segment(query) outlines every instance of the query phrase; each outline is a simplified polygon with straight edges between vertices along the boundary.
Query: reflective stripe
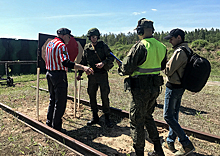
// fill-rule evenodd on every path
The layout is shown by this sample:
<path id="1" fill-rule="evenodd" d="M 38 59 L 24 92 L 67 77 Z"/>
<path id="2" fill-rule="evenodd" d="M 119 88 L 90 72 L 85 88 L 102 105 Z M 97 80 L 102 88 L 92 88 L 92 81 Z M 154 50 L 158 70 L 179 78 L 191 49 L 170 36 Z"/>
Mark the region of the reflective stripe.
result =
<path id="1" fill-rule="evenodd" d="M 139 68 L 139 67 L 135 70 L 141 73 L 150 73 L 154 72 L 161 71 L 161 68 L 157 68 L 147 69 Z"/>

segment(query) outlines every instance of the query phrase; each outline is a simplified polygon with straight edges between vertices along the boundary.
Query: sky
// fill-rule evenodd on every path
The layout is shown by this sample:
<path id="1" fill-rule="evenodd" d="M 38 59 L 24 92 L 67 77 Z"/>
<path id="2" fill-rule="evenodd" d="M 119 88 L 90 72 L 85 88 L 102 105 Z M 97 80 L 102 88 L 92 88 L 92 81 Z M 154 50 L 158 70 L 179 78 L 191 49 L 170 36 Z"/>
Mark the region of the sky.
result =
<path id="1" fill-rule="evenodd" d="M 39 33 L 54 35 L 56 35 L 56 30 L 60 28 L 65 27 L 71 30 L 74 36 L 79 36 L 86 35 L 89 29 L 95 27 L 99 29 L 101 34 L 107 34 L 112 33 L 116 34 L 123 33 L 127 34 L 129 32 L 133 33 L 139 19 L 144 18 L 154 21 L 154 27 L 156 32 L 167 32 L 174 28 L 180 28 L 187 31 L 192 31 L 196 29 L 201 29 L 201 28 L 210 30 L 211 28 L 220 29 L 220 0 L 141 0 L 78 0 L 80 1 L 72 0 L 0 0 L 0 38 L 10 38 L 23 39 L 38 40 Z"/>

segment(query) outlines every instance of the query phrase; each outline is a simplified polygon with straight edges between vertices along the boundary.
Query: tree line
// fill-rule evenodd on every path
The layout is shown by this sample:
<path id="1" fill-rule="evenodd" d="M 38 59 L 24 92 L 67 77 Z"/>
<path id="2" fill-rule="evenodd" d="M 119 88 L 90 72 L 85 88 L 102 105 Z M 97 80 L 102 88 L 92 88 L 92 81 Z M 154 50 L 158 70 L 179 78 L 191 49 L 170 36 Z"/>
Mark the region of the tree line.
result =
<path id="1" fill-rule="evenodd" d="M 200 39 L 205 40 L 211 43 L 219 42 L 220 40 L 220 29 L 216 29 L 212 28 L 209 30 L 201 28 L 202 29 L 196 29 L 193 31 L 185 31 L 185 40 L 190 43 L 196 40 Z M 122 33 L 117 34 L 111 33 L 105 34 L 101 34 L 100 39 L 110 46 L 113 46 L 118 44 L 127 45 L 137 43 L 135 42 L 139 40 L 137 33 L 135 32 L 131 33 L 131 32 L 126 33 L 128 34 Z M 156 39 L 162 42 L 169 42 L 166 40 L 164 40 L 164 37 L 170 32 L 166 32 L 162 31 L 163 32 L 155 32 L 153 35 Z M 87 39 L 87 43 L 88 42 L 88 38 L 84 35 L 79 38 L 82 38 Z"/>

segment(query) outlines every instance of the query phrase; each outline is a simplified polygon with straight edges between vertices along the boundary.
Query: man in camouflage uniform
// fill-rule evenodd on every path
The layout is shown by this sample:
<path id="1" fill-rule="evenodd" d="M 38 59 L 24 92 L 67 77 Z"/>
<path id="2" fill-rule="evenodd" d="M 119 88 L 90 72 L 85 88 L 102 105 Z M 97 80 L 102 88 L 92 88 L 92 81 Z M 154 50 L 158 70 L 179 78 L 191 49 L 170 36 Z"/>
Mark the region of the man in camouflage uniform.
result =
<path id="1" fill-rule="evenodd" d="M 87 125 L 91 125 L 95 124 L 99 122 L 98 110 L 97 106 L 97 102 L 96 98 L 98 87 L 100 87 L 101 97 L 102 101 L 103 111 L 105 115 L 105 123 L 107 127 L 111 127 L 113 126 L 109 118 L 110 111 L 109 106 L 109 100 L 108 96 L 110 92 L 110 89 L 108 79 L 108 75 L 107 71 L 113 66 L 114 57 L 110 54 L 111 51 L 109 47 L 102 41 L 98 41 L 99 38 L 100 40 L 100 33 L 98 29 L 97 28 L 93 28 L 88 31 L 87 36 L 91 42 L 91 43 L 86 44 L 84 50 L 81 63 L 79 64 L 85 65 L 89 65 L 94 71 L 94 75 L 90 76 L 88 76 L 88 86 L 87 91 L 89 95 L 91 108 L 93 115 L 93 116 L 92 120 L 87 123 Z M 83 71 L 79 71 L 79 75 L 76 79 L 80 79 L 81 76 Z"/>
<path id="2" fill-rule="evenodd" d="M 154 145 L 154 151 L 147 154 L 153 156 L 164 156 L 163 150 L 161 146 L 159 135 L 152 114 L 154 111 L 156 104 L 156 100 L 159 95 L 160 87 L 163 83 L 163 77 L 159 75 L 161 70 L 165 68 L 166 64 L 166 47 L 161 43 L 154 38 L 153 37 L 154 28 L 153 26 L 153 22 L 142 17 L 138 22 L 137 28 L 136 29 L 140 40 L 133 46 L 123 61 L 121 65 L 118 60 L 119 67 L 118 71 L 121 76 L 125 75 L 129 75 L 129 77 L 125 79 L 125 90 L 131 90 L 132 97 L 132 101 L 130 107 L 130 128 L 131 136 L 133 140 L 133 146 L 135 150 L 137 156 L 144 156 L 145 138 L 145 131 L 144 127 L 146 127 L 147 132 L 148 130 L 149 137 L 152 141 Z"/>

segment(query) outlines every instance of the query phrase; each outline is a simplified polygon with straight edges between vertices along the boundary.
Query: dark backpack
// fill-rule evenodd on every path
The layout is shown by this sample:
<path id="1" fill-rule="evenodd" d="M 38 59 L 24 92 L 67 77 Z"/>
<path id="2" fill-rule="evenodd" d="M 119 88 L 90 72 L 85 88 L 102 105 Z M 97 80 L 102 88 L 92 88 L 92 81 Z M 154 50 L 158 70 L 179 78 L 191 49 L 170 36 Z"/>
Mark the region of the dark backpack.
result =
<path id="1" fill-rule="evenodd" d="M 211 66 L 208 60 L 207 59 L 202 57 L 195 53 L 190 49 L 190 51 L 188 51 L 185 47 L 181 47 L 181 48 L 186 54 L 188 58 L 187 64 L 182 78 L 180 78 L 182 86 L 186 89 L 192 92 L 198 92 L 202 90 L 202 89 L 205 85 L 210 75 L 211 70 Z"/>

